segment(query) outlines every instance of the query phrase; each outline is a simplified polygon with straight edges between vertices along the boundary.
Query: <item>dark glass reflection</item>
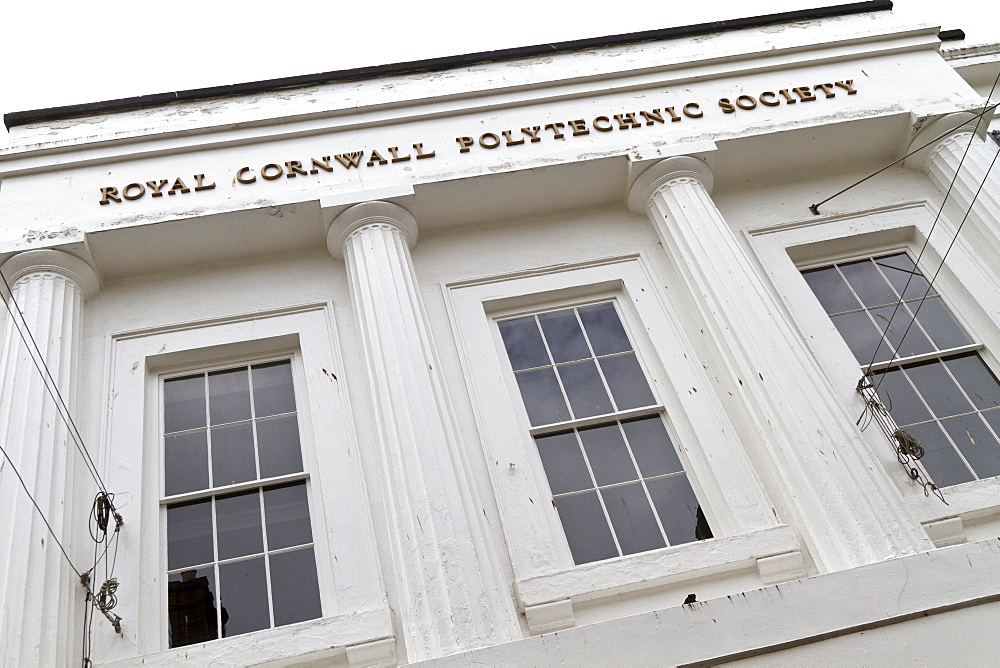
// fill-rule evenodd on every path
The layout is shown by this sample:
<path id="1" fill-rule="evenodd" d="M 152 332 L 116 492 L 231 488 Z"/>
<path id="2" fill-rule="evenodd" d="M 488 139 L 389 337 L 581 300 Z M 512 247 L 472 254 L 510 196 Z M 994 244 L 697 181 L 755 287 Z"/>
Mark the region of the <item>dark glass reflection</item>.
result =
<path id="1" fill-rule="evenodd" d="M 283 417 L 263 419 L 256 422 L 259 455 L 260 473 L 262 478 L 300 472 L 303 468 L 297 415 L 289 415 Z"/>
<path id="2" fill-rule="evenodd" d="M 253 428 L 250 422 L 211 428 L 212 452 L 213 486 L 218 487 L 256 479 L 257 478 L 253 438 Z"/>
<path id="3" fill-rule="evenodd" d="M 251 418 L 248 369 L 244 368 L 237 368 L 208 373 L 209 400 L 211 424 L 215 425 L 250 419 Z"/>
<path id="4" fill-rule="evenodd" d="M 699 505 L 686 475 L 675 475 L 646 482 L 649 493 L 671 545 L 676 545 L 698 540 L 699 518 Z"/>
<path id="5" fill-rule="evenodd" d="M 973 407 L 963 395 L 958 387 L 946 371 L 944 365 L 938 360 L 931 361 L 905 366 L 905 373 L 919 390 L 923 398 L 937 417 L 941 418 L 972 411 Z"/>
<path id="6" fill-rule="evenodd" d="M 681 471 L 683 468 L 666 430 L 662 418 L 657 416 L 625 421 L 622 425 L 632 451 L 643 477 L 651 477 Z"/>
<path id="7" fill-rule="evenodd" d="M 610 357 L 601 358 L 599 362 L 618 409 L 625 410 L 655 404 L 655 400 L 650 389 L 643 372 L 634 353 L 629 353 Z"/>
<path id="8" fill-rule="evenodd" d="M 631 554 L 665 547 L 665 543 L 646 495 L 640 483 L 626 484 L 600 490 L 621 548 L 622 554 Z"/>
<path id="9" fill-rule="evenodd" d="M 318 618 L 322 613 L 313 547 L 270 555 L 270 569 L 274 619 L 275 627 Z"/>
<path id="10" fill-rule="evenodd" d="M 264 496 L 265 518 L 269 550 L 276 550 L 312 542 L 312 538 L 305 481 L 268 488 L 263 491 Z"/>
<path id="11" fill-rule="evenodd" d="M 213 544 L 211 499 L 171 505 L 167 509 L 168 556 L 167 567 L 171 570 L 212 562 L 214 558 Z"/>
<path id="12" fill-rule="evenodd" d="M 944 420 L 941 423 L 979 479 L 1000 475 L 1000 443 L 978 413 Z"/>
<path id="13" fill-rule="evenodd" d="M 594 352 L 598 356 L 628 351 L 632 348 L 614 305 L 610 302 L 591 306 L 579 308 L 578 312 Z"/>
<path id="14" fill-rule="evenodd" d="M 551 364 L 534 317 L 526 317 L 499 323 L 499 329 L 509 358 L 514 371 L 519 370 Z"/>
<path id="15" fill-rule="evenodd" d="M 536 437 L 535 440 L 551 490 L 554 495 L 581 490 L 594 487 L 574 431 L 559 433 Z"/>
<path id="16" fill-rule="evenodd" d="M 227 622 L 223 624 L 223 638 L 268 628 L 271 627 L 266 583 L 264 557 L 256 558 L 223 564 L 219 566 L 220 588 L 219 586 L 220 601 L 224 611 L 228 616 Z"/>
<path id="17" fill-rule="evenodd" d="M 596 492 L 587 492 L 557 498 L 555 502 L 575 564 L 581 564 L 611 558 L 619 555 L 599 501 Z"/>
<path id="18" fill-rule="evenodd" d="M 579 429 L 579 434 L 598 485 L 608 485 L 638 479 L 638 474 L 632 462 L 617 422 L 612 424 Z"/>
<path id="19" fill-rule="evenodd" d="M 173 648 L 214 640 L 219 637 L 215 575 L 212 567 L 202 569 L 182 571 L 168 576 L 168 592 L 169 646 Z M 228 615 L 223 611 L 223 624 L 228 620 Z"/>
<path id="20" fill-rule="evenodd" d="M 920 305 L 917 315 L 917 321 L 928 333 L 934 341 L 938 349 L 942 350 L 966 345 L 972 342 L 969 337 L 948 308 L 939 297 L 925 299 Z M 911 308 L 916 311 L 918 304 L 912 304 Z"/>
<path id="21" fill-rule="evenodd" d="M 987 366 L 983 363 L 978 354 L 972 353 L 966 355 L 950 358 L 945 361 L 946 365 L 978 409 L 987 409 L 1000 407 L 1000 383 Z"/>
<path id="22" fill-rule="evenodd" d="M 256 365 L 252 366 L 252 374 L 255 417 L 263 417 L 296 411 L 290 360 L 282 361 Z"/>
<path id="23" fill-rule="evenodd" d="M 612 404 L 600 377 L 594 359 L 581 362 L 561 365 L 556 367 L 571 405 L 575 419 L 609 413 L 613 411 Z"/>
<path id="24" fill-rule="evenodd" d="M 217 536 L 219 559 L 227 559 L 263 552 L 263 539 L 261 523 L 259 492 L 254 490 L 249 492 L 216 497 L 216 508 Z"/>
<path id="25" fill-rule="evenodd" d="M 927 294 L 931 296 L 937 293 L 932 289 L 927 293 L 928 284 L 926 280 L 916 268 L 913 262 L 905 252 L 880 258 L 873 261 L 881 268 L 883 273 L 893 286 L 897 294 L 902 294 L 905 285 L 906 290 L 902 297 L 907 300 L 923 298 Z"/>
<path id="26" fill-rule="evenodd" d="M 209 488 L 207 431 L 199 430 L 193 432 L 164 436 L 164 462 L 165 492 L 167 496 Z"/>
<path id="27" fill-rule="evenodd" d="M 540 314 L 538 318 L 554 362 L 559 363 L 585 359 L 592 356 L 583 335 L 583 332 L 578 322 L 574 310 Z"/>
<path id="28" fill-rule="evenodd" d="M 552 367 L 520 372 L 515 375 L 530 422 L 532 426 L 561 422 L 570 419 L 570 415 Z"/>
<path id="29" fill-rule="evenodd" d="M 828 314 L 832 314 L 856 310 L 863 306 L 854 295 L 835 267 L 803 271 L 803 276 Z"/>
<path id="30" fill-rule="evenodd" d="M 904 375 L 903 371 L 897 367 L 888 372 L 876 376 L 875 382 L 881 403 L 889 409 L 891 415 L 898 425 L 902 426 L 931 419 L 932 416 Z"/>
<path id="31" fill-rule="evenodd" d="M 869 259 L 855 262 L 840 264 L 839 268 L 846 279 L 865 306 L 870 308 L 895 303 L 899 297 L 873 263 Z"/>
<path id="32" fill-rule="evenodd" d="M 917 438 L 924 450 L 924 456 L 919 460 L 935 484 L 939 487 L 944 487 L 974 480 L 974 476 L 958 455 L 945 436 L 938 423 L 933 422 L 921 425 L 907 427 L 907 432 Z"/>
<path id="33" fill-rule="evenodd" d="M 206 426 L 205 379 L 203 375 L 164 380 L 164 433 L 169 433 L 202 427 Z"/>

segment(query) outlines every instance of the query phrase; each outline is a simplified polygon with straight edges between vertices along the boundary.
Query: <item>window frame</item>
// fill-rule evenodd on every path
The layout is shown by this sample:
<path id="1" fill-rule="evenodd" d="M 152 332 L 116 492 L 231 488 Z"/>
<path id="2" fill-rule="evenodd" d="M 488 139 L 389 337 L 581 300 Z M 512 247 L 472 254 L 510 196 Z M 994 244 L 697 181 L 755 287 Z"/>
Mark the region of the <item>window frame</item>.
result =
<path id="1" fill-rule="evenodd" d="M 853 423 L 864 410 L 864 401 L 855 390 L 862 367 L 800 273 L 804 269 L 905 251 L 915 262 L 938 215 L 937 206 L 926 200 L 914 200 L 874 209 L 823 215 L 743 231 L 752 250 L 818 364 L 827 372 L 827 380 L 841 401 L 843 418 Z M 948 252 L 954 229 L 949 221 L 943 219 L 924 250 L 920 266 L 937 268 L 946 252 L 948 258 L 934 284 L 957 320 L 973 340 L 982 361 L 1000 378 L 997 352 L 1000 348 L 1000 323 L 993 314 L 1000 314 L 1000 296 L 991 289 L 1000 277 L 962 235 Z M 976 480 L 944 488 L 948 506 L 932 495 L 926 498 L 921 487 L 900 470 L 891 446 L 879 429 L 872 427 L 861 433 L 873 454 L 882 464 L 885 475 L 899 490 L 919 521 L 926 526 L 951 517 L 1000 524 L 1000 477 Z"/>
<path id="2" fill-rule="evenodd" d="M 801 548 L 792 528 L 779 523 L 742 447 L 733 448 L 735 430 L 696 349 L 675 316 L 669 310 L 645 254 L 640 253 L 551 268 L 485 277 L 442 285 L 491 479 L 512 564 L 520 604 L 527 610 L 559 600 L 591 600 L 705 576 L 743 571 L 769 556 L 782 554 L 799 563 L 786 574 L 801 576 Z M 649 410 L 663 413 L 665 424 L 716 538 L 576 565 L 569 550 L 520 395 L 495 321 L 503 317 L 602 301 L 615 301 L 657 404 Z M 672 342 L 671 346 L 654 346 L 652 340 Z"/>
<path id="3" fill-rule="evenodd" d="M 354 646 L 392 645 L 393 627 L 380 568 L 358 445 L 348 388 L 340 381 L 344 376 L 332 303 L 318 302 L 108 334 L 106 341 L 107 374 L 104 395 L 107 400 L 98 462 L 105 462 L 107 484 L 126 516 L 116 567 L 120 583 L 117 612 L 126 620 L 123 637 L 97 637 L 95 650 L 110 661 L 174 662 L 195 654 L 203 662 L 255 663 L 284 660 L 293 644 L 297 655 L 314 659 L 342 656 Z M 160 391 L 162 375 L 195 368 L 222 367 L 275 356 L 292 359 L 304 470 L 308 472 L 307 492 L 323 614 L 321 618 L 177 648 L 168 648 L 167 631 L 166 541 Z"/>
<path id="4" fill-rule="evenodd" d="M 331 570 L 322 568 L 320 564 L 329 564 L 331 560 L 326 544 L 315 539 L 324 531 L 322 519 L 313 511 L 313 485 L 311 472 L 316 466 L 311 430 L 304 429 L 304 417 L 299 409 L 299 399 L 305 394 L 301 356 L 296 350 L 281 354 L 260 355 L 206 365 L 184 366 L 157 373 L 158 422 L 160 455 L 159 482 L 163 544 L 168 545 L 167 510 L 173 505 L 284 485 L 304 482 L 312 537 L 311 546 L 315 559 L 321 608 L 319 618 L 326 616 L 324 612 L 324 591 L 332 590 Z M 303 471 L 188 492 L 167 496 L 165 492 L 165 479 L 166 467 L 163 463 L 166 450 L 164 427 L 164 382 L 175 378 L 241 368 L 249 369 L 254 365 L 287 360 L 290 364 L 295 400 L 295 413 L 299 434 L 299 445 Z M 169 570 L 167 566 L 167 549 L 161 551 L 163 582 L 163 600 L 169 602 Z M 266 574 L 269 618 L 273 617 L 273 600 L 270 576 Z M 213 573 L 217 574 L 221 562 L 232 563 L 246 558 L 217 559 L 212 562 Z M 164 646 L 169 648 L 169 618 L 167 618 Z M 218 532 L 213 513 L 213 545 L 218 539 Z M 218 579 L 216 576 L 216 604 L 220 604 Z M 284 551 L 264 550 L 263 554 L 269 555 Z M 211 429 L 211 422 L 206 413 L 206 429 Z M 221 625 L 218 638 L 209 642 L 223 640 Z M 274 624 L 263 630 L 283 628 Z M 213 467 L 209 456 L 208 467 Z M 257 415 L 250 419 L 256 423 Z M 302 549 L 302 545 L 289 550 Z M 191 645 L 179 645 L 175 649 Z"/>

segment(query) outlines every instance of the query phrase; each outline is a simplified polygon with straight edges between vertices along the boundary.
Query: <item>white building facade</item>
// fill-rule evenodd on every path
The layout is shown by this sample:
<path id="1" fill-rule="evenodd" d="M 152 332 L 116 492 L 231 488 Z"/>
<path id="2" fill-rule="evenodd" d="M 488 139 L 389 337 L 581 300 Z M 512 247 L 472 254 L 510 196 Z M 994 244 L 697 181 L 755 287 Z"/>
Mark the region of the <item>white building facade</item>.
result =
<path id="1" fill-rule="evenodd" d="M 937 27 L 903 25 L 877 3 L 537 51 L 334 73 L 313 79 L 10 115 L 12 148 L 0 155 L 0 258 L 10 312 L 0 314 L 0 442 L 8 456 L 0 473 L 0 662 L 4 665 L 169 665 L 598 664 L 987 662 L 1000 611 L 1000 177 L 986 103 L 1000 58 L 994 48 L 942 50 Z M 88 516 L 102 483 L 124 521 L 107 558 L 90 575 L 92 592 L 113 576 L 120 633 L 88 602 L 78 576 L 96 562 Z M 921 442 L 913 449 L 891 435 L 897 426 Z"/>

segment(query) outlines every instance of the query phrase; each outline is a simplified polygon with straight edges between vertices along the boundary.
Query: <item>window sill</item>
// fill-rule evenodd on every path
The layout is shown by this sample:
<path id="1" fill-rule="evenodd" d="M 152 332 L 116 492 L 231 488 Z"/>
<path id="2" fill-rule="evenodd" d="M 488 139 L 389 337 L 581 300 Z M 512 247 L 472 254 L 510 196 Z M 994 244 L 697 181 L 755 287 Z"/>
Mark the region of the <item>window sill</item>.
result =
<path id="1" fill-rule="evenodd" d="M 190 645 L 100 664 L 108 667 L 176 665 L 179 661 L 195 665 L 254 665 L 273 662 L 295 662 L 331 659 L 338 656 L 349 665 L 370 665 L 374 663 L 395 663 L 393 631 L 388 608 L 377 608 L 372 610 L 342 614 L 204 643 Z"/>
<path id="2" fill-rule="evenodd" d="M 742 535 L 718 538 L 585 564 L 562 571 L 517 581 L 517 589 L 521 604 L 527 609 L 568 599 L 579 601 L 603 598 L 641 589 L 758 567 L 766 584 L 802 577 L 800 544 L 791 527 L 783 525 Z M 778 570 L 760 563 L 771 557 L 786 557 Z"/>

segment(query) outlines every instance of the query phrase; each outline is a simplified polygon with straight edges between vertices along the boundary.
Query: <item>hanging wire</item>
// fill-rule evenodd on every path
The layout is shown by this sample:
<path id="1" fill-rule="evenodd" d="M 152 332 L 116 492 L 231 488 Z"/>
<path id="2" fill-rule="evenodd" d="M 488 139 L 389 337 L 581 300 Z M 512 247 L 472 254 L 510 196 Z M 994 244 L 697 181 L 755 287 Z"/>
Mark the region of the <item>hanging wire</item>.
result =
<path id="1" fill-rule="evenodd" d="M 57 411 L 69 430 L 71 438 L 84 461 L 85 465 L 101 491 L 107 494 L 107 489 L 84 443 L 83 439 L 37 344 L 29 328 L 5 275 L 0 271 L 0 277 L 10 297 L 10 301 L 4 300 L 11 322 L 17 330 L 28 351 L 34 365 L 42 377 L 46 389 L 56 404 Z M 20 318 L 20 324 L 14 316 L 15 311 Z"/>

